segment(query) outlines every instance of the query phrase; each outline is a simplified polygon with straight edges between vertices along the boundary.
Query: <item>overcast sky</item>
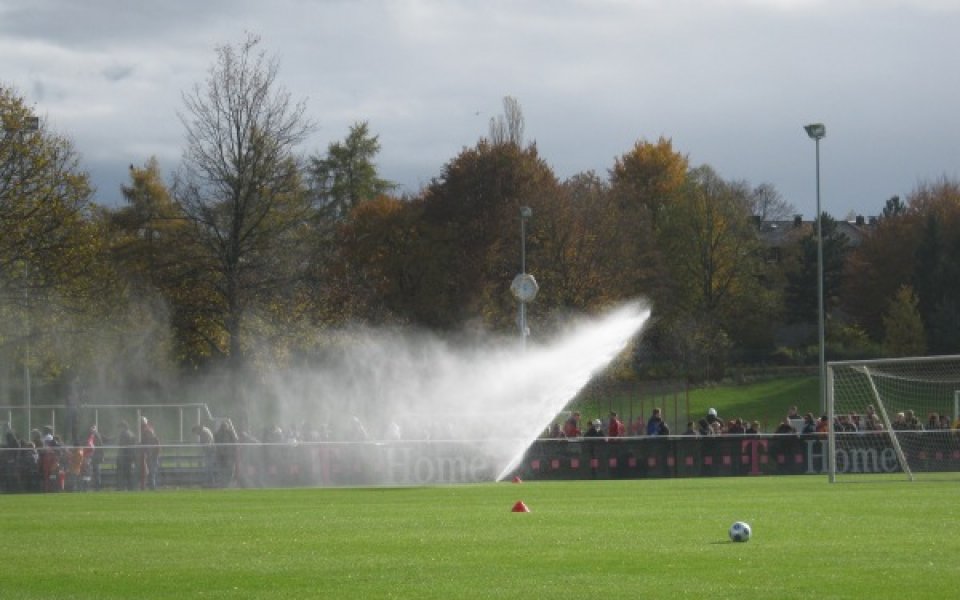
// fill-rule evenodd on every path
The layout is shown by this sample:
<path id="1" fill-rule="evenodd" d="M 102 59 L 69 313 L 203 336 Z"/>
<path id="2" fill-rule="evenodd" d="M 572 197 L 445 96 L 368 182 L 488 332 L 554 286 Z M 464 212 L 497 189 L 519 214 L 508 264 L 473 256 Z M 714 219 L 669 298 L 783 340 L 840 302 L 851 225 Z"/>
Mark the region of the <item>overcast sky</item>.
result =
<path id="1" fill-rule="evenodd" d="M 324 152 L 329 143 L 344 139 L 351 123 L 366 120 L 381 142 L 380 173 L 413 194 L 442 172 L 442 166 L 487 133 L 490 118 L 501 113 L 503 96 L 515 96 L 524 111 L 526 135 L 561 180 L 589 169 L 602 175 L 638 140 L 666 136 L 694 165 L 709 164 L 724 178 L 771 184 L 808 219 L 815 214 L 815 147 L 801 127 L 816 120 L 826 124 L 827 136 L 821 143 L 822 208 L 840 219 L 852 212 L 874 216 L 892 194 L 905 197 L 921 183 L 960 176 L 960 2 L 953 0 L 355 0 L 159 0 L 0 0 L 0 81 L 25 97 L 47 127 L 72 139 L 96 185 L 100 204 L 118 204 L 129 163 L 140 165 L 155 155 L 167 177 L 180 161 L 185 133 L 176 113 L 183 110 L 182 93 L 205 81 L 219 45 L 240 43 L 248 31 L 262 36 L 262 47 L 280 62 L 279 82 L 306 105 L 308 116 L 320 126 L 302 152 Z"/>

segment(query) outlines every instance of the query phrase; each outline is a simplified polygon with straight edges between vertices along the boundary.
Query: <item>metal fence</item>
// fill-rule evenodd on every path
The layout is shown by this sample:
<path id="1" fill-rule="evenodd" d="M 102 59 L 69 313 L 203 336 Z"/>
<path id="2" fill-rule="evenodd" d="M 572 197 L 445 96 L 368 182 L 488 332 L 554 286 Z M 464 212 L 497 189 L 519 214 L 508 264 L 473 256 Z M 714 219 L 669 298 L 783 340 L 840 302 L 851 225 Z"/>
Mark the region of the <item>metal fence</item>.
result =
<path id="1" fill-rule="evenodd" d="M 214 416 L 206 403 L 185 403 L 181 404 L 81 404 L 74 406 L 64 404 L 34 405 L 29 409 L 22 406 L 0 406 L 0 414 L 5 416 L 4 422 L 8 428 L 27 438 L 32 430 L 47 427 L 65 443 L 79 443 L 85 440 L 90 425 L 97 425 L 99 430 L 107 435 L 123 420 L 130 424 L 138 423 L 146 416 L 165 441 L 189 442 L 193 439 L 190 434 L 192 426 L 198 424 L 217 424 L 223 418 Z M 135 436 L 140 428 L 134 427 Z"/>

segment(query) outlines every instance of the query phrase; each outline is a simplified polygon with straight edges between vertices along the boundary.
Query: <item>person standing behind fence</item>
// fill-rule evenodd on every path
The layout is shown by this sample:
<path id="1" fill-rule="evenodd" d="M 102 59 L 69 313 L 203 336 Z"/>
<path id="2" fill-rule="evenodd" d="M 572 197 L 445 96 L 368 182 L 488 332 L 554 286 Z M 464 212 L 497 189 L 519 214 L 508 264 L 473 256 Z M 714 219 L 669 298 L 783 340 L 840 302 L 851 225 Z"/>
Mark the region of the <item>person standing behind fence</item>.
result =
<path id="1" fill-rule="evenodd" d="M 218 483 L 224 487 L 228 487 L 235 479 L 236 473 L 238 445 L 239 439 L 231 420 L 227 418 L 222 421 L 215 435 L 215 441 L 217 445 L 217 457 Z"/>
<path id="2" fill-rule="evenodd" d="M 87 491 L 89 479 L 84 480 L 85 474 L 85 465 L 86 457 L 85 448 L 78 446 L 73 446 L 66 449 L 66 454 L 64 458 L 64 468 L 66 472 L 66 490 L 74 492 L 83 491 Z"/>
<path id="3" fill-rule="evenodd" d="M 92 424 L 89 428 L 86 444 L 86 451 L 90 471 L 91 485 L 94 490 L 99 491 L 102 489 L 102 464 L 104 459 L 103 440 L 99 432 L 96 424 Z"/>
<path id="4" fill-rule="evenodd" d="M 4 446 L 2 457 L 3 471 L 3 491 L 8 492 L 16 492 L 21 490 L 19 460 L 21 442 L 17 437 L 13 430 L 8 428 L 5 435 Z"/>
<path id="5" fill-rule="evenodd" d="M 604 433 L 602 427 L 602 422 L 600 419 L 596 419 L 591 422 L 590 427 L 584 435 L 584 437 L 589 438 L 600 438 L 604 437 Z"/>
<path id="6" fill-rule="evenodd" d="M 281 468 L 284 463 L 283 457 L 282 446 L 284 442 L 284 434 L 281 427 L 277 424 L 265 427 L 261 437 L 263 442 L 262 449 L 266 480 L 268 484 L 275 484 L 280 474 Z"/>
<path id="7" fill-rule="evenodd" d="M 719 417 L 716 408 L 709 408 L 707 413 L 706 418 L 708 422 L 711 426 L 715 423 L 720 423 L 722 426 L 723 422 Z"/>
<path id="8" fill-rule="evenodd" d="M 618 413 L 612 410 L 609 414 L 609 418 L 607 430 L 607 437 L 613 438 L 618 437 L 624 437 L 626 434 L 626 428 L 622 421 L 618 417 Z"/>
<path id="9" fill-rule="evenodd" d="M 244 487 L 262 487 L 262 479 L 263 467 L 259 450 L 260 440 L 253 435 L 245 424 L 241 424 L 237 433 L 240 446 L 238 447 L 236 471 L 238 479 L 238 483 Z M 312 440 L 316 442 L 322 441 L 322 437 L 319 431 L 313 430 Z"/>
<path id="10" fill-rule="evenodd" d="M 21 440 L 21 451 L 18 458 L 18 468 L 20 475 L 20 481 L 23 491 L 34 492 L 40 491 L 41 487 L 39 464 L 39 456 L 38 451 L 34 443 L 26 440 Z"/>
<path id="11" fill-rule="evenodd" d="M 214 435 L 208 427 L 198 424 L 193 426 L 191 431 L 196 437 L 196 443 L 202 447 L 203 455 L 204 479 L 204 485 L 211 486 L 215 483 L 215 456 Z"/>
<path id="12" fill-rule="evenodd" d="M 664 422 L 662 418 L 661 408 L 654 408 L 650 417 L 647 422 L 646 429 L 646 434 L 649 436 L 666 435 L 664 432 Z"/>
<path id="13" fill-rule="evenodd" d="M 134 477 L 135 447 L 136 439 L 128 423 L 125 419 L 121 419 L 119 423 L 119 430 L 116 441 L 118 447 L 117 454 L 116 485 L 118 490 L 134 490 Z"/>
<path id="14" fill-rule="evenodd" d="M 43 482 L 43 490 L 47 492 L 63 491 L 63 480 L 61 466 L 61 458 L 63 446 L 58 437 L 53 435 L 53 430 L 51 426 L 43 426 L 42 444 L 39 449 L 40 465 Z"/>
<path id="15" fill-rule="evenodd" d="M 697 423 L 697 432 L 699 436 L 710 436 L 714 435 L 714 432 L 706 418 L 700 418 Z"/>
<path id="16" fill-rule="evenodd" d="M 566 438 L 575 438 L 581 436 L 580 424 L 581 412 L 574 412 L 565 422 L 563 432 Z"/>
<path id="17" fill-rule="evenodd" d="M 140 435 L 140 490 L 148 488 L 152 490 L 157 489 L 157 482 L 159 469 L 160 441 L 153 427 L 146 417 L 141 417 Z"/>

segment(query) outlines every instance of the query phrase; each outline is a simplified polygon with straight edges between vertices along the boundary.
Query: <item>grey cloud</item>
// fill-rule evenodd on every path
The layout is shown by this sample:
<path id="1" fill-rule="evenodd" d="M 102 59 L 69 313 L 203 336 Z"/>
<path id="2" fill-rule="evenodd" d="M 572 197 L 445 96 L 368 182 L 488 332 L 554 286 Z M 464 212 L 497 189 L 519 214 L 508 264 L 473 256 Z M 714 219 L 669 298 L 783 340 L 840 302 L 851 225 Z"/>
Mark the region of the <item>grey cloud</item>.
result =
<path id="1" fill-rule="evenodd" d="M 120 81 L 126 79 L 132 75 L 135 69 L 133 65 L 112 65 L 102 70 L 103 76 L 108 80 L 114 82 Z"/>
<path id="2" fill-rule="evenodd" d="M 147 2 L 124 0 L 5 0 L 3 18 L 0 22 L 0 33 L 33 40 L 43 40 L 57 45 L 83 47 L 108 45 L 123 42 L 135 42 L 147 36 L 168 36 L 173 32 L 207 27 L 209 23 L 221 20 L 233 10 L 238 3 L 227 0 L 205 0 L 198 2 L 178 0 Z"/>
<path id="3" fill-rule="evenodd" d="M 246 30 L 262 35 L 263 49 L 280 60 L 279 82 L 298 100 L 306 97 L 308 116 L 322 127 L 304 151 L 321 150 L 347 133 L 350 123 L 366 119 L 381 137 L 383 174 L 414 190 L 440 173 L 445 162 L 486 133 L 489 118 L 498 114 L 505 94 L 519 99 L 526 119 L 526 136 L 562 179 L 589 168 L 603 174 L 637 140 L 666 136 L 695 164 L 711 164 L 723 178 L 772 183 L 802 214 L 813 214 L 813 148 L 800 127 L 810 121 L 825 121 L 829 136 L 822 142 L 824 207 L 835 215 L 876 212 L 888 196 L 909 193 L 921 178 L 958 175 L 960 84 L 948 75 L 960 47 L 960 9 L 923 0 L 877 0 L 871 3 L 674 0 L 632 2 L 593 0 L 469 1 L 347 0 L 238 0 L 139 2 L 117 0 L 0 0 L 0 40 L 37 43 L 38 50 L 26 60 L 0 57 L 0 75 L 30 92 L 40 111 L 56 119 L 93 163 L 101 195 L 115 194 L 127 173 L 103 165 L 140 164 L 153 153 L 169 155 L 181 126 L 176 117 L 181 92 L 205 79 L 216 45 L 239 42 Z"/>

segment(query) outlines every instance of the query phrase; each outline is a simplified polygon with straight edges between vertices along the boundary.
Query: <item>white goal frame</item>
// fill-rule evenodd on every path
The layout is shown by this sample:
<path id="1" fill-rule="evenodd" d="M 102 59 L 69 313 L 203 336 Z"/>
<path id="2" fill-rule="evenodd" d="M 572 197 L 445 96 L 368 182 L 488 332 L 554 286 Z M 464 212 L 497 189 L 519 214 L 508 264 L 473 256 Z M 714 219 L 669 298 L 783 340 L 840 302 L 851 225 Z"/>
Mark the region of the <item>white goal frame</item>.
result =
<path id="1" fill-rule="evenodd" d="M 960 418 L 960 355 L 935 356 L 829 362 L 826 370 L 827 462 L 828 480 L 836 483 L 838 473 L 857 473 L 899 470 L 910 482 L 916 478 L 918 468 L 926 473 L 924 465 L 915 465 L 930 454 L 946 458 L 935 466 L 937 472 L 960 473 L 960 429 L 954 429 Z M 922 419 L 926 412 L 936 407 L 938 415 L 949 415 L 951 430 L 923 430 L 922 421 L 917 429 L 905 428 L 891 418 L 892 414 L 904 411 L 907 406 Z M 850 422 L 855 415 L 850 408 L 863 409 L 868 403 L 875 408 L 874 428 L 865 427 L 855 432 L 838 432 L 839 418 Z M 878 380 L 887 382 L 886 390 L 878 389 Z M 874 470 L 867 467 L 881 463 L 885 468 Z M 837 464 L 841 454 L 845 463 L 842 469 Z"/>

